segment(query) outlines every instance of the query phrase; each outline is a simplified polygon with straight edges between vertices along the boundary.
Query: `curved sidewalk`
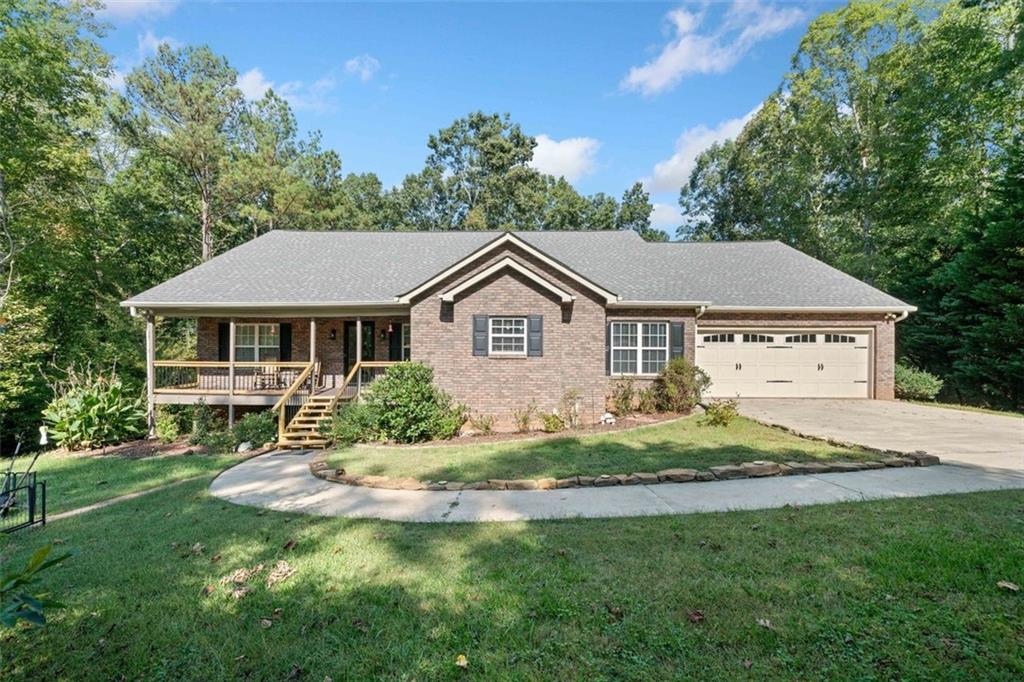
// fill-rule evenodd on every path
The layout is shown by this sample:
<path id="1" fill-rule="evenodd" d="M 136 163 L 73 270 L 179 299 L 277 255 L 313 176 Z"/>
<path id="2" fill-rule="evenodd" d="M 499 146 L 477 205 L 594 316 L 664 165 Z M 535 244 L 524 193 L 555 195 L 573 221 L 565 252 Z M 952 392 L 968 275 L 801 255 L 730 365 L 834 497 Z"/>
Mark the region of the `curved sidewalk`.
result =
<path id="1" fill-rule="evenodd" d="M 527 491 L 408 491 L 376 489 L 329 482 L 314 477 L 307 468 L 315 453 L 294 454 L 285 450 L 255 457 L 226 470 L 210 484 L 210 494 L 241 505 L 330 517 L 372 518 L 408 522 L 458 522 L 513 521 L 541 519 L 627 517 L 770 508 L 853 501 L 1024 488 L 1024 473 L 987 471 L 966 467 L 945 465 L 874 470 L 856 472 L 690 483 Z"/>

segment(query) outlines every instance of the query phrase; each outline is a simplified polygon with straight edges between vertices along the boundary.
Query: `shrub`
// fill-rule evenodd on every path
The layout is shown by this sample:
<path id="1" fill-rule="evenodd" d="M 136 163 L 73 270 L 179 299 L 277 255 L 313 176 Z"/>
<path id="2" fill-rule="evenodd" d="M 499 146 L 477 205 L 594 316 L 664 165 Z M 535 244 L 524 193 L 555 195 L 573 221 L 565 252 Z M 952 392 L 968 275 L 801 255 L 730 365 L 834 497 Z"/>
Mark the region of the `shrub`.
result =
<path id="1" fill-rule="evenodd" d="M 714 400 L 708 403 L 705 409 L 705 415 L 703 419 L 703 424 L 711 426 L 728 426 L 738 415 L 738 404 L 736 400 L 730 399 L 723 400 Z"/>
<path id="2" fill-rule="evenodd" d="M 68 373 L 68 378 L 56 387 L 56 396 L 46 407 L 43 412 L 44 421 L 49 425 L 51 435 L 58 444 L 71 450 L 90 448 L 138 437 L 145 433 L 146 423 L 146 409 L 142 396 L 126 388 L 116 374 L 112 373 L 108 376 L 94 375 L 90 372 L 80 374 L 71 369 Z"/>
<path id="3" fill-rule="evenodd" d="M 918 369 L 902 363 L 897 363 L 895 369 L 895 393 L 897 398 L 913 400 L 922 400 L 929 401 L 934 400 L 944 384 L 942 379 L 926 371 Z"/>
<path id="4" fill-rule="evenodd" d="M 565 428 L 577 429 L 582 425 L 581 408 L 580 402 L 581 396 L 580 392 L 575 389 L 567 389 L 562 395 L 560 411 Z"/>
<path id="5" fill-rule="evenodd" d="M 513 409 L 512 414 L 518 432 L 527 432 L 531 430 L 532 422 L 537 412 L 536 402 L 532 400 L 522 409 Z"/>
<path id="6" fill-rule="evenodd" d="M 654 381 L 653 387 L 659 410 L 683 413 L 690 412 L 699 401 L 703 392 L 710 386 L 710 379 L 707 374 L 683 357 L 677 357 L 669 361 L 661 371 Z"/>
<path id="7" fill-rule="evenodd" d="M 470 417 L 470 423 L 472 428 L 476 431 L 484 435 L 493 433 L 496 418 L 492 415 L 480 414 L 474 417 Z"/>
<path id="8" fill-rule="evenodd" d="M 632 379 L 618 379 L 613 386 L 611 398 L 615 414 L 620 417 L 625 417 L 631 415 L 634 411 L 634 403 L 636 392 L 634 388 Z"/>
<path id="9" fill-rule="evenodd" d="M 256 448 L 261 447 L 264 443 L 276 441 L 277 437 L 278 423 L 277 416 L 272 412 L 268 410 L 247 414 L 235 423 L 232 433 L 235 448 L 248 441 Z"/>
<path id="10" fill-rule="evenodd" d="M 648 387 L 639 392 L 638 396 L 637 407 L 638 411 L 643 414 L 653 414 L 658 412 L 658 401 L 653 387 Z"/>
<path id="11" fill-rule="evenodd" d="M 234 437 L 230 432 L 225 429 L 209 432 L 200 444 L 208 448 L 209 452 L 213 454 L 233 452 L 235 448 Z"/>
<path id="12" fill-rule="evenodd" d="M 371 441 L 381 439 L 376 429 L 376 421 L 371 410 L 367 404 L 359 402 L 351 402 L 340 405 L 332 417 L 321 425 L 321 433 L 338 445 L 346 446 L 359 442 Z"/>
<path id="13" fill-rule="evenodd" d="M 542 427 L 544 431 L 549 433 L 560 432 L 566 428 L 566 423 L 560 415 L 556 413 L 542 413 L 541 415 Z"/>
<path id="14" fill-rule="evenodd" d="M 205 444 L 210 434 L 222 431 L 224 431 L 224 423 L 212 409 L 204 400 L 200 399 L 194 406 L 192 410 L 192 420 L 191 435 L 188 443 L 195 445 Z"/>
<path id="15" fill-rule="evenodd" d="M 162 409 L 158 409 L 156 417 L 155 430 L 157 438 L 163 443 L 170 443 L 176 440 L 180 436 L 179 416 Z"/>

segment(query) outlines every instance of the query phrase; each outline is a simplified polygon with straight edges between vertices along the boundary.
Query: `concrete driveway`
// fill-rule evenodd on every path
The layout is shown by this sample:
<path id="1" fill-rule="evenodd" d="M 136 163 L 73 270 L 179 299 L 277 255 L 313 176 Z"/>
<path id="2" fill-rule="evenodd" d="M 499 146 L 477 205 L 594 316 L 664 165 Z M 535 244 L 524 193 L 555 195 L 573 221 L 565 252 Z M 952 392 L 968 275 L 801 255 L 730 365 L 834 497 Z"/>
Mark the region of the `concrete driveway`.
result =
<path id="1" fill-rule="evenodd" d="M 740 401 L 740 414 L 765 423 L 783 426 L 805 435 L 862 445 L 867 447 L 904 452 L 922 450 L 939 456 L 943 462 L 992 469 L 1024 471 L 1024 418 L 996 415 L 894 401 L 802 399 L 747 399 Z"/>

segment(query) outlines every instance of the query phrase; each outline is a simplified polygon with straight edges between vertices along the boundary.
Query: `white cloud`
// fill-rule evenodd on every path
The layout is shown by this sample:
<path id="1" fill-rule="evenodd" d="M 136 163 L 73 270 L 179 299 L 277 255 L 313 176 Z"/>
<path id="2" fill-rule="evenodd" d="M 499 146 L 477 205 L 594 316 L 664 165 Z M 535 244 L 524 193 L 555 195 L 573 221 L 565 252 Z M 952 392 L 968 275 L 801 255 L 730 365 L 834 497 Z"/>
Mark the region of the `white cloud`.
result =
<path id="1" fill-rule="evenodd" d="M 699 32 L 706 15 L 706 6 L 695 13 L 683 8 L 672 10 L 666 17 L 672 28 L 674 36 L 655 58 L 641 66 L 632 67 L 619 85 L 624 89 L 653 95 L 672 89 L 687 75 L 726 72 L 738 63 L 756 43 L 772 37 L 803 21 L 807 15 L 803 10 L 795 7 L 785 8 L 755 0 L 733 0 L 718 26 L 704 33 Z"/>
<path id="2" fill-rule="evenodd" d="M 239 76 L 237 86 L 247 100 L 256 100 L 262 98 L 265 94 L 267 90 L 273 88 L 273 83 L 267 80 L 262 72 L 259 68 L 252 68 Z"/>
<path id="3" fill-rule="evenodd" d="M 109 76 L 102 79 L 110 90 L 122 91 L 125 86 L 125 79 L 128 73 L 116 68 L 112 68 Z"/>
<path id="4" fill-rule="evenodd" d="M 593 172 L 596 167 L 596 155 L 601 143 L 594 138 L 584 137 L 567 138 L 560 141 L 553 139 L 544 133 L 535 137 L 537 143 L 530 165 L 542 173 L 565 177 L 569 182 L 574 182 L 581 177 Z"/>
<path id="5" fill-rule="evenodd" d="M 111 21 L 129 21 L 142 18 L 151 19 L 168 15 L 174 11 L 179 3 L 178 0 L 107 0 L 104 7 L 99 12 L 100 16 Z"/>
<path id="6" fill-rule="evenodd" d="M 174 38 L 169 36 L 156 36 L 150 28 L 146 32 L 137 36 L 137 51 L 139 60 L 156 53 L 161 45 L 166 45 L 175 49 L 182 47 L 182 43 Z"/>
<path id="7" fill-rule="evenodd" d="M 685 130 L 676 140 L 674 154 L 669 158 L 656 164 L 651 178 L 646 178 L 644 182 L 649 189 L 655 191 L 677 191 L 688 181 L 699 154 L 715 143 L 736 137 L 747 123 L 760 109 L 759 105 L 744 116 L 723 121 L 713 127 L 701 124 Z"/>
<path id="8" fill-rule="evenodd" d="M 318 112 L 324 112 L 333 109 L 336 104 L 332 94 L 338 83 L 332 76 L 328 75 L 308 84 L 300 80 L 285 82 L 278 89 L 279 94 L 290 103 L 293 108 L 298 111 L 304 110 Z"/>
<path id="9" fill-rule="evenodd" d="M 678 227 L 682 222 L 682 215 L 678 206 L 661 203 L 654 203 L 651 218 L 651 226 L 661 229 Z"/>
<path id="10" fill-rule="evenodd" d="M 380 62 L 375 58 L 368 54 L 364 54 L 352 58 L 346 61 L 344 65 L 346 73 L 357 76 L 363 82 L 369 82 L 381 68 Z"/>

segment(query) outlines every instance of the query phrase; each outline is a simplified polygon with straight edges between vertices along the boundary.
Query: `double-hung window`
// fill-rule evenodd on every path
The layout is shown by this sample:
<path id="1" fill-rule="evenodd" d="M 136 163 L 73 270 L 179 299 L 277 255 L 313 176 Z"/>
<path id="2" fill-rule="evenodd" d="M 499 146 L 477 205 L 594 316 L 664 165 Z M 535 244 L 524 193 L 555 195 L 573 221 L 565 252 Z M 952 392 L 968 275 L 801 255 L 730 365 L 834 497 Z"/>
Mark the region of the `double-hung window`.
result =
<path id="1" fill-rule="evenodd" d="M 611 373 L 617 375 L 653 375 L 659 373 L 668 361 L 669 353 L 669 335 L 668 324 L 664 322 L 612 322 L 611 327 Z"/>
<path id="2" fill-rule="evenodd" d="M 401 353 L 401 357 L 403 361 L 409 360 L 411 356 L 411 325 L 408 323 L 404 323 L 401 328 L 401 344 L 402 348 Z"/>
<path id="3" fill-rule="evenodd" d="M 489 351 L 491 355 L 526 355 L 526 317 L 491 317 L 489 321 Z"/>
<path id="4" fill-rule="evenodd" d="M 235 332 L 235 359 L 239 362 L 267 362 L 280 360 L 280 340 L 278 324 L 237 324 Z"/>

